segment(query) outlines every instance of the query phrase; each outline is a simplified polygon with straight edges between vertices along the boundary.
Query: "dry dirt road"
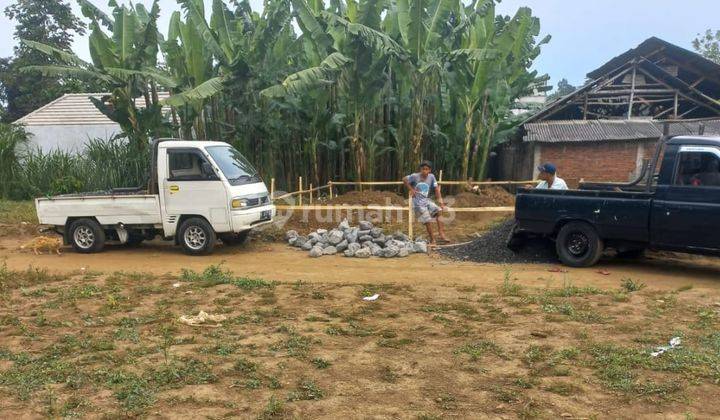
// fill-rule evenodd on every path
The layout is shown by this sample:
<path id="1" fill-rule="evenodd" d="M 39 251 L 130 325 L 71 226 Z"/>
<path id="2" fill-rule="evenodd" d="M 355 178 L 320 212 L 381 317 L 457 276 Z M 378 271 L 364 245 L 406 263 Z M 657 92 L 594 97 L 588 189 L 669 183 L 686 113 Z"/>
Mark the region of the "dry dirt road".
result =
<path id="1" fill-rule="evenodd" d="M 258 242 L 237 248 L 219 248 L 212 256 L 190 257 L 168 244 L 152 243 L 133 249 L 110 247 L 102 254 L 82 255 L 65 248 L 62 255 L 35 255 L 19 249 L 24 238 L 0 237 L 0 407 L 4 418 L 76 417 L 233 418 L 380 418 L 425 419 L 456 418 L 720 418 L 720 261 L 708 258 L 656 256 L 634 262 L 607 260 L 589 269 L 566 269 L 557 265 L 500 265 L 450 262 L 431 255 L 414 255 L 404 259 L 349 259 L 334 256 L 315 259 L 283 245 Z M 178 321 L 181 315 L 195 314 L 200 310 L 225 316 L 220 326 L 190 327 Z M 675 336 L 682 336 L 682 346 L 658 358 L 649 353 Z M 375 293 L 382 296 L 372 303 L 360 298 Z M 222 268 L 205 269 L 223 262 Z"/>
<path id="2" fill-rule="evenodd" d="M 539 287 L 555 287 L 569 281 L 578 286 L 595 286 L 601 288 L 617 287 L 621 280 L 628 278 L 645 283 L 657 290 L 675 289 L 692 284 L 696 290 L 720 291 L 720 258 L 688 256 L 655 255 L 636 261 L 605 259 L 597 267 L 579 269 L 550 264 L 518 264 L 506 265 L 470 263 L 449 261 L 434 255 L 413 255 L 405 259 L 350 259 L 340 256 L 327 256 L 320 259 L 311 259 L 304 253 L 281 244 L 258 242 L 239 247 L 218 247 L 213 255 L 198 257 L 185 256 L 180 248 L 161 242 L 147 243 L 133 249 L 109 245 L 103 253 L 88 255 L 79 254 L 68 248 L 63 249 L 62 255 L 37 255 L 20 249 L 25 239 L 7 237 L 0 240 L 0 261 L 6 261 L 9 268 L 19 270 L 32 266 L 66 274 L 78 273 L 81 269 L 107 273 L 119 271 L 177 275 L 183 269 L 201 270 L 212 264 L 222 264 L 237 275 L 281 281 L 298 281 L 324 283 L 383 283 L 441 285 L 455 284 L 494 290 L 503 280 L 508 270 L 521 285 Z"/>

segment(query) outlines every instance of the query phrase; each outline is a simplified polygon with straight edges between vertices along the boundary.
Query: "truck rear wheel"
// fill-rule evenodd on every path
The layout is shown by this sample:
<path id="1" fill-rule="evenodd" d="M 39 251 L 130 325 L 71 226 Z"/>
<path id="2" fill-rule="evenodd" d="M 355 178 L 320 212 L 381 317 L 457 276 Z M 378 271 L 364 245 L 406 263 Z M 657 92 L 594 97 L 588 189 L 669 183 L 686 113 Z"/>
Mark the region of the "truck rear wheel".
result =
<path id="1" fill-rule="evenodd" d="M 588 267 L 596 264 L 601 257 L 604 250 L 604 244 L 597 232 L 591 225 L 583 222 L 571 222 L 562 227 L 556 239 L 556 250 L 559 258 L 563 264 L 573 267 Z"/>
<path id="2" fill-rule="evenodd" d="M 106 238 L 105 237 L 105 233 L 101 225 L 92 219 L 79 219 L 71 223 L 69 230 L 69 238 L 73 247 L 77 252 L 84 253 L 93 253 L 100 252 L 104 247 Z"/>
<path id="3" fill-rule="evenodd" d="M 186 253 L 192 255 L 202 255 L 209 254 L 213 251 L 217 238 L 212 226 L 205 220 L 201 218 L 194 217 L 183 222 L 178 232 L 178 241 L 182 246 Z"/>

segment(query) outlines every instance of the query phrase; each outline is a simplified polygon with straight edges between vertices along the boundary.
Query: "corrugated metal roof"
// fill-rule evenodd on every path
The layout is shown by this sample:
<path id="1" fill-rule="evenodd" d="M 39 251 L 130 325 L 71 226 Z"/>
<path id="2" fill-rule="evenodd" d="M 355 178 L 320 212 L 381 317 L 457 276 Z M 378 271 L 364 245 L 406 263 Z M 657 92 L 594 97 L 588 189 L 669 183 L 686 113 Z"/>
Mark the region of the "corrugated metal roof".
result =
<path id="1" fill-rule="evenodd" d="M 80 94 L 66 94 L 44 106 L 17 120 L 16 123 L 27 126 L 50 125 L 106 125 L 115 123 L 108 118 L 97 109 L 90 99 L 90 97 L 99 98 L 110 94 L 104 93 L 84 93 Z M 144 98 L 138 98 L 136 101 L 138 107 L 145 108 L 145 102 Z M 158 95 L 160 99 L 164 99 L 170 96 L 168 92 L 160 92 Z"/>
<path id="2" fill-rule="evenodd" d="M 662 135 L 663 122 L 651 120 L 567 120 L 563 121 L 551 121 L 528 123 L 523 126 L 526 132 L 523 141 L 532 142 L 590 142 L 624 140 L 634 140 L 657 139 Z M 702 122 L 705 126 L 705 135 L 720 135 L 720 119 L 700 122 L 698 121 L 674 122 L 670 124 L 670 135 L 697 135 Z"/>

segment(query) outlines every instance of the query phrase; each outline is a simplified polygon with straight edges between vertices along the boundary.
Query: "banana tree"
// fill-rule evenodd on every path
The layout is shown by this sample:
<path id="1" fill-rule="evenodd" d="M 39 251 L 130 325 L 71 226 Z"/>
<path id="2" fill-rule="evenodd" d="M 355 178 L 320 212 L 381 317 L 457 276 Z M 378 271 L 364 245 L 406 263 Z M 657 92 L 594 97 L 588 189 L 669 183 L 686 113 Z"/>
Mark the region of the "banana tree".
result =
<path id="1" fill-rule="evenodd" d="M 164 122 L 161 103 L 158 97 L 158 86 L 173 88 L 177 84 L 174 78 L 165 72 L 157 69 L 158 38 L 157 21 L 160 11 L 158 0 L 154 1 L 149 12 L 141 3 L 132 8 L 111 1 L 110 5 L 114 7 L 112 17 L 106 15 L 86 0 L 79 0 L 84 15 L 91 21 L 89 43 L 92 63 L 86 62 L 70 52 L 60 50 L 44 44 L 30 41 L 23 41 L 27 46 L 52 57 L 60 64 L 49 66 L 28 66 L 22 71 L 38 72 L 44 75 L 67 76 L 94 80 L 107 87 L 111 95 L 101 98 L 91 98 L 96 107 L 109 118 L 119 124 L 130 140 L 140 148 L 145 148 L 151 136 L 161 136 L 167 134 L 170 126 Z M 137 98 L 144 98 L 144 107 L 137 105 Z"/>
<path id="2" fill-rule="evenodd" d="M 432 124 L 425 111 L 429 96 L 435 93 L 440 75 L 445 67 L 445 55 L 450 47 L 447 42 L 453 30 L 454 19 L 460 12 L 463 4 L 458 0 L 398 0 L 392 3 L 384 24 L 386 30 L 392 34 L 397 33 L 400 43 L 407 52 L 407 59 L 397 63 L 396 74 L 400 73 L 404 76 L 399 79 L 400 94 L 405 102 L 410 103 L 409 134 L 410 143 L 408 161 L 409 166 L 414 167 L 420 162 L 426 126 Z"/>
<path id="3" fill-rule="evenodd" d="M 520 8 L 512 19 L 496 19 L 494 0 L 487 0 L 466 10 L 464 25 L 467 29 L 460 38 L 460 47 L 449 53 L 453 68 L 450 77 L 453 90 L 463 112 L 464 126 L 464 137 L 460 178 L 465 179 L 470 175 L 480 178 L 485 176 L 487 158 L 498 123 L 508 117 L 510 105 L 520 96 L 526 93 L 538 75 L 527 70 L 540 52 L 540 46 L 549 41 L 549 36 L 536 43 L 535 39 L 539 33 L 539 20 L 532 16 L 530 8 Z"/>

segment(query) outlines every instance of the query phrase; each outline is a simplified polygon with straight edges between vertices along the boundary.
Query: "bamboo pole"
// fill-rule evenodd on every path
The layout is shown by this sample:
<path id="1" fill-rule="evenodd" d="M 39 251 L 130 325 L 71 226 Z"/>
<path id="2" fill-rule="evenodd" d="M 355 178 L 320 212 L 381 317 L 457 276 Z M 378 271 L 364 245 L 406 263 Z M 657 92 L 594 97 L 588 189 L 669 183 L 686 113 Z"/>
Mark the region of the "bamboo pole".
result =
<path id="1" fill-rule="evenodd" d="M 270 191 L 270 196 L 271 200 L 274 199 L 275 187 L 275 178 L 271 178 Z"/>
<path id="2" fill-rule="evenodd" d="M 411 240 L 414 240 L 413 227 L 413 217 L 412 198 L 412 194 L 408 193 L 408 235 Z"/>
<path id="3" fill-rule="evenodd" d="M 412 211 L 412 202 L 408 207 L 408 208 L 396 206 L 366 205 L 367 206 L 359 205 L 279 205 L 274 206 L 279 210 L 362 210 L 385 211 Z M 450 208 L 449 211 L 459 213 L 475 213 L 512 212 L 516 209 L 511 206 L 507 206 L 503 207 L 478 207 L 456 208 Z"/>
<path id="4" fill-rule="evenodd" d="M 298 179 L 298 183 L 299 203 L 302 207 L 303 202 L 302 191 L 303 190 L 302 185 L 302 178 L 301 175 Z"/>
<path id="5" fill-rule="evenodd" d="M 311 184 L 309 184 L 309 204 L 312 205 L 313 203 L 313 185 Z"/>
<path id="6" fill-rule="evenodd" d="M 329 190 L 329 194 L 331 201 L 334 197 L 333 186 L 333 181 L 329 181 L 328 184 Z"/>

